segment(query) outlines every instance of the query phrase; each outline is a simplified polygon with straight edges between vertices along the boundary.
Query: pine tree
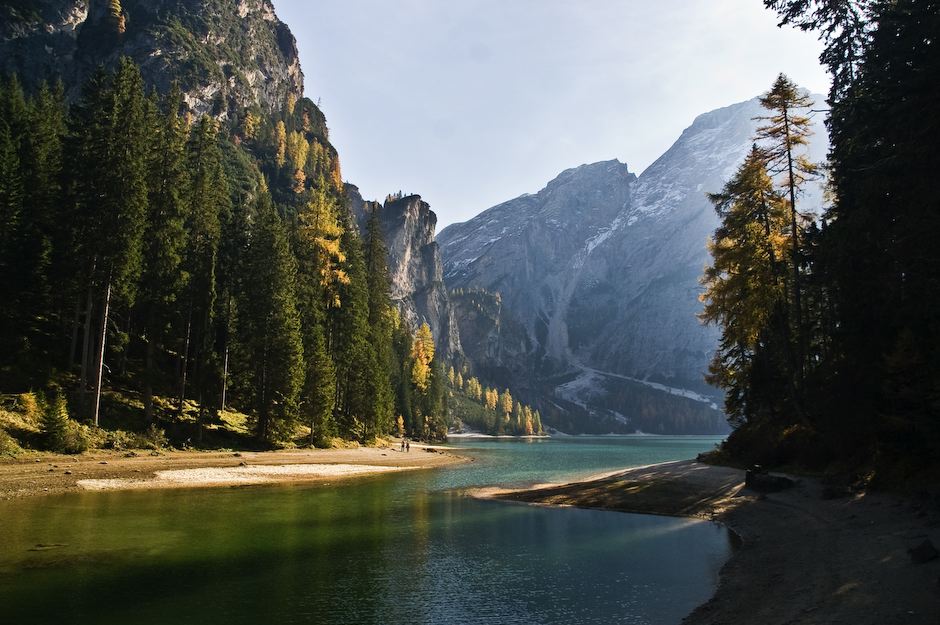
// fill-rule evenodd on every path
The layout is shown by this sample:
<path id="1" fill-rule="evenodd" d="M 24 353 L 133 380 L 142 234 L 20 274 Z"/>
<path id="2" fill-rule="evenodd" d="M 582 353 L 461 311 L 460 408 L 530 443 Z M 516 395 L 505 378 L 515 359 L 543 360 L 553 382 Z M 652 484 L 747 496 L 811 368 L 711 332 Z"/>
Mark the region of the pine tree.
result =
<path id="1" fill-rule="evenodd" d="M 41 363 L 53 363 L 59 360 L 53 358 L 57 345 L 47 343 L 58 327 L 52 324 L 57 320 L 58 311 L 54 267 L 54 246 L 65 238 L 62 231 L 68 224 L 62 209 L 63 141 L 66 131 L 64 95 L 60 84 L 55 90 L 43 84 L 29 105 L 29 132 L 26 138 L 23 172 L 25 176 L 24 201 L 29 208 L 21 222 L 19 253 L 27 265 L 19 278 L 27 281 L 18 304 L 19 314 L 27 326 L 23 330 L 30 343 L 30 367 L 45 376 L 49 369 Z"/>
<path id="2" fill-rule="evenodd" d="M 771 116 L 763 118 L 768 124 L 757 129 L 757 137 L 762 143 L 766 164 L 769 172 L 783 175 L 782 186 L 786 189 L 789 200 L 790 218 L 790 261 L 792 276 L 791 282 L 793 311 L 792 321 L 795 329 L 797 366 L 800 380 L 804 377 L 806 342 L 803 315 L 800 247 L 801 233 L 806 217 L 799 213 L 797 206 L 797 195 L 807 181 L 816 176 L 819 167 L 798 151 L 808 144 L 808 137 L 812 134 L 810 117 L 805 114 L 814 103 L 809 97 L 784 75 L 780 74 L 772 87 L 760 100 L 762 106 L 772 112 Z"/>
<path id="3" fill-rule="evenodd" d="M 871 0 L 764 0 L 765 6 L 778 12 L 781 18 L 781 25 L 791 24 L 803 30 L 818 30 L 825 45 L 819 60 L 828 68 L 833 79 L 830 97 L 834 101 L 847 97 L 858 77 L 864 53 L 868 43 L 873 9 L 876 3 Z"/>
<path id="4" fill-rule="evenodd" d="M 156 353 L 167 342 L 179 299 L 185 286 L 184 274 L 180 271 L 186 241 L 186 209 L 183 194 L 189 183 L 187 173 L 186 150 L 188 128 L 180 113 L 182 102 L 181 93 L 177 88 L 162 103 L 152 102 L 150 108 L 150 121 L 153 146 L 148 165 L 150 172 L 149 190 L 150 194 L 147 225 L 144 237 L 143 262 L 137 305 L 137 312 L 142 321 L 146 346 L 142 389 L 145 419 L 148 423 L 153 421 L 153 387 L 156 375 Z"/>
<path id="5" fill-rule="evenodd" d="M 396 365 L 391 372 L 390 382 L 395 394 L 395 411 L 402 417 L 404 432 L 414 432 L 415 426 L 412 383 L 411 374 L 413 367 L 412 355 L 413 349 L 413 338 L 407 326 L 401 319 L 397 309 L 393 308 L 392 313 L 393 341 L 392 342 L 395 361 Z"/>
<path id="6" fill-rule="evenodd" d="M 390 372 L 395 366 L 395 359 L 393 347 L 393 325 L 392 306 L 389 297 L 390 285 L 387 266 L 387 253 L 383 240 L 377 212 L 373 210 L 368 223 L 366 245 L 366 267 L 369 297 L 369 315 L 368 319 L 370 332 L 369 342 L 375 354 L 376 363 L 369 381 L 372 389 L 377 434 L 384 434 L 391 431 L 394 412 L 394 397 L 391 383 Z"/>
<path id="7" fill-rule="evenodd" d="M 182 412 L 191 370 L 200 407 L 199 419 L 201 424 L 204 411 L 215 390 L 220 388 L 219 362 L 213 348 L 215 335 L 213 326 L 217 292 L 217 264 L 222 225 L 231 209 L 231 201 L 227 179 L 222 168 L 215 121 L 203 116 L 193 129 L 187 148 L 187 166 L 189 173 L 189 183 L 184 196 L 185 224 L 187 235 L 186 247 L 181 263 L 187 282 L 179 311 L 179 326 L 181 335 L 179 396 L 177 410 Z M 219 405 L 213 401 L 212 407 Z"/>
<path id="8" fill-rule="evenodd" d="M 252 383 L 251 388 L 255 435 L 261 441 L 275 441 L 290 437 L 299 415 L 299 401 L 304 379 L 304 360 L 299 318 L 294 293 L 296 268 L 284 227 L 267 193 L 261 192 L 256 207 L 255 222 L 245 263 L 247 272 L 244 299 L 241 303 L 243 327 L 241 333 L 247 344 L 247 358 L 251 368 Z"/>
<path id="9" fill-rule="evenodd" d="M 7 304 L 0 308 L 0 370 L 6 371 L 14 365 L 15 357 L 22 350 L 19 320 L 20 311 L 16 305 L 20 289 L 14 278 L 18 273 L 19 259 L 16 242 L 23 210 L 23 180 L 17 147 L 9 125 L 4 117 L 0 117 L 0 274 L 8 277 L 0 282 L 0 297 Z"/>
<path id="10" fill-rule="evenodd" d="M 446 437 L 447 427 L 446 376 L 442 366 L 438 360 L 434 359 L 431 364 L 431 372 L 428 390 L 425 396 L 425 403 L 423 413 L 425 417 L 425 429 L 424 436 L 426 440 L 442 440 Z"/>
<path id="11" fill-rule="evenodd" d="M 311 428 L 311 445 L 327 446 L 335 432 L 335 424 L 333 418 L 335 403 L 336 375 L 333 363 L 327 351 L 321 324 L 315 324 L 310 330 L 312 338 L 305 351 L 307 366 L 307 372 L 303 395 L 303 412 L 306 416 Z"/>
<path id="12" fill-rule="evenodd" d="M 116 305 L 129 306 L 133 304 L 142 267 L 142 241 L 148 206 L 147 167 L 150 141 L 142 81 L 139 70 L 130 60 L 123 58 L 115 75 L 108 76 L 99 72 L 87 85 L 82 101 L 76 109 L 71 124 L 75 131 L 76 150 L 70 157 L 80 164 L 73 172 L 74 226 L 77 231 L 72 263 L 84 273 L 82 281 L 85 286 L 84 336 L 82 352 L 81 387 L 83 392 L 92 381 L 96 390 L 91 414 L 97 425 L 112 296 Z M 100 313 L 98 327 L 94 327 L 93 313 L 98 301 Z"/>
<path id="13" fill-rule="evenodd" d="M 337 386 L 336 416 L 341 436 L 365 441 L 375 435 L 378 417 L 374 401 L 372 381 L 378 364 L 375 351 L 370 344 L 368 280 L 361 241 L 354 227 L 347 221 L 342 229 L 339 248 L 345 256 L 345 261 L 336 268 L 337 273 L 345 276 L 345 281 L 339 283 L 336 296 L 341 305 L 330 309 L 332 354 L 336 366 Z M 346 220 L 352 219 L 347 215 Z"/>
<path id="14" fill-rule="evenodd" d="M 60 390 L 56 389 L 52 394 L 51 398 L 46 398 L 41 402 L 42 410 L 39 424 L 43 445 L 47 450 L 59 452 L 66 452 L 69 426 L 69 416 L 65 398 Z"/>

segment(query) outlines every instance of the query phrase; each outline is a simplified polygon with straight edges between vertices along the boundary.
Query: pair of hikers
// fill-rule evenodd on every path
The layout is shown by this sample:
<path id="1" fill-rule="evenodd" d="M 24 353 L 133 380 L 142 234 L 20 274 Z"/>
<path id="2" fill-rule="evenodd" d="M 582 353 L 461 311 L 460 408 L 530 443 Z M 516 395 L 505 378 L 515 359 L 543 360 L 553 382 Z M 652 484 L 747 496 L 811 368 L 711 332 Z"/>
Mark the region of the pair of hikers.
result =
<path id="1" fill-rule="evenodd" d="M 401 451 L 404 452 L 410 452 L 410 442 L 407 438 L 403 437 L 401 443 Z"/>

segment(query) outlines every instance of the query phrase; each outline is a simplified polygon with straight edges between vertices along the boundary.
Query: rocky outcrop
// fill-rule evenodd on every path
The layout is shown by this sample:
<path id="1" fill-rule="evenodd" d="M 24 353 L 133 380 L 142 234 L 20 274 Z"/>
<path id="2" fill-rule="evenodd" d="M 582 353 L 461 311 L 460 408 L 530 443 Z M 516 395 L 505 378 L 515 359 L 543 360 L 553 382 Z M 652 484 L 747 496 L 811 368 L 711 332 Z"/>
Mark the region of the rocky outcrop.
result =
<path id="1" fill-rule="evenodd" d="M 668 151 L 637 178 L 619 161 L 600 162 L 565 171 L 535 195 L 526 195 L 489 209 L 468 222 L 449 226 L 438 236 L 445 257 L 445 279 L 449 288 L 468 291 L 478 289 L 501 295 L 501 327 L 521 326 L 525 339 L 525 353 L 519 355 L 520 339 L 511 331 L 509 348 L 487 346 L 486 354 L 467 354 L 484 370 L 514 371 L 513 385 L 536 389 L 553 402 L 576 406 L 611 431 L 688 432 L 719 431 L 727 427 L 718 408 L 721 396 L 702 380 L 717 340 L 717 329 L 700 324 L 699 278 L 709 259 L 705 243 L 717 225 L 717 217 L 705 194 L 719 190 L 746 154 L 763 108 L 753 100 L 700 115 Z M 825 132 L 820 126 L 812 157 L 821 161 L 826 150 Z M 459 314 L 462 336 L 465 322 L 478 327 L 479 318 Z M 802 207 L 819 206 L 819 193 L 804 197 Z"/>
<path id="2" fill-rule="evenodd" d="M 295 40 L 289 29 L 276 16 L 270 0 L 242 0 L 219 3 L 211 0 L 122 0 L 116 15 L 109 0 L 14 0 L 0 5 L 0 72 L 17 74 L 26 85 L 44 80 L 62 80 L 71 99 L 78 97 L 83 82 L 100 66 L 113 66 L 121 56 L 128 56 L 138 64 L 148 85 L 164 92 L 174 83 L 181 85 L 187 105 L 198 114 L 212 114 L 222 119 L 234 117 L 252 106 L 269 113 L 282 107 L 291 95 L 297 100 L 303 95 L 303 80 Z"/>
<path id="3" fill-rule="evenodd" d="M 388 255 L 388 265 L 392 300 L 398 305 L 404 320 L 413 328 L 427 321 L 435 338 L 436 346 L 446 361 L 459 360 L 462 356 L 461 342 L 454 315 L 443 280 L 443 265 L 439 247 L 435 240 L 437 217 L 428 204 L 417 195 L 386 199 L 385 203 L 364 200 L 356 187 L 347 183 L 346 190 L 351 210 L 358 223 L 361 233 L 365 234 L 369 217 L 376 211 Z"/>

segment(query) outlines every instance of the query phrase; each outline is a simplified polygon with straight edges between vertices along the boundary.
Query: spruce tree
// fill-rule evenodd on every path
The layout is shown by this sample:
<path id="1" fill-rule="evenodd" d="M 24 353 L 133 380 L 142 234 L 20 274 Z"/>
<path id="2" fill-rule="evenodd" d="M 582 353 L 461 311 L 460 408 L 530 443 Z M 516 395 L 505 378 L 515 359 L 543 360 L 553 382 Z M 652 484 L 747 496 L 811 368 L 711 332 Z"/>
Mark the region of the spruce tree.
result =
<path id="1" fill-rule="evenodd" d="M 128 306 L 133 304 L 141 268 L 143 231 L 145 227 L 148 202 L 147 173 L 149 138 L 142 79 L 138 68 L 129 59 L 123 59 L 113 77 L 99 72 L 88 84 L 81 102 L 72 117 L 71 126 L 75 129 L 76 149 L 70 157 L 80 164 L 72 173 L 74 226 L 77 231 L 74 264 L 83 272 L 82 281 L 85 285 L 84 330 L 80 383 L 83 391 L 91 384 L 95 387 L 95 400 L 91 408 L 93 419 L 97 423 L 112 296 L 115 305 Z M 94 319 L 96 305 L 100 315 Z"/>
<path id="2" fill-rule="evenodd" d="M 307 372 L 303 395 L 303 410 L 311 430 L 311 446 L 327 446 L 336 432 L 333 414 L 335 404 L 336 372 L 326 346 L 322 325 L 316 323 L 309 331 L 312 337 L 305 349 Z"/>
<path id="3" fill-rule="evenodd" d="M 0 274 L 8 277 L 0 282 L 0 296 L 6 304 L 0 308 L 0 370 L 4 371 L 4 375 L 13 375 L 13 369 L 17 354 L 21 351 L 21 340 L 22 334 L 19 330 L 19 311 L 16 303 L 19 293 L 17 282 L 14 278 L 17 274 L 19 261 L 17 253 L 16 238 L 23 209 L 23 188 L 19 157 L 9 123 L 0 117 Z"/>
<path id="4" fill-rule="evenodd" d="M 180 311 L 181 357 L 178 411 L 182 412 L 191 370 L 195 383 L 196 396 L 200 405 L 200 420 L 209 398 L 216 407 L 215 389 L 221 388 L 220 362 L 214 347 L 214 316 L 216 309 L 218 253 L 222 225 L 231 209 L 231 201 L 227 179 L 222 168 L 215 121 L 203 116 L 193 130 L 188 146 L 187 166 L 189 174 L 189 184 L 185 191 L 184 204 L 186 219 L 187 242 L 181 266 L 186 275 L 187 283 Z"/>
<path id="5" fill-rule="evenodd" d="M 290 437 L 299 416 L 299 402 L 304 379 L 304 363 L 299 314 L 296 307 L 295 290 L 296 267 L 284 227 L 267 193 L 262 190 L 256 205 L 255 220 L 247 253 L 244 298 L 240 306 L 243 326 L 241 333 L 246 344 L 246 356 L 251 372 L 251 400 L 255 435 L 259 440 L 271 442 Z"/>
<path id="6" fill-rule="evenodd" d="M 345 282 L 339 282 L 337 293 L 341 305 L 330 309 L 332 333 L 332 351 L 336 370 L 337 388 L 336 417 L 341 437 L 367 440 L 376 434 L 377 420 L 373 395 L 374 389 L 372 382 L 378 364 L 374 348 L 370 345 L 368 282 L 361 241 L 347 214 L 339 246 L 345 257 L 345 261 L 336 267 L 346 277 Z"/>
<path id="7" fill-rule="evenodd" d="M 391 384 L 390 371 L 396 366 L 393 348 L 392 305 L 389 297 L 390 285 L 387 266 L 387 253 L 382 237 L 377 211 L 373 210 L 368 222 L 366 245 L 366 269 L 368 282 L 370 343 L 375 354 L 375 366 L 369 382 L 372 389 L 377 434 L 385 434 L 391 432 L 394 412 L 394 397 Z"/>
<path id="8" fill-rule="evenodd" d="M 182 101 L 180 90 L 174 90 L 163 102 L 151 101 L 149 122 L 153 139 L 152 148 L 148 165 L 150 171 L 148 220 L 144 238 L 144 259 L 137 304 L 137 313 L 141 319 L 145 349 L 142 394 L 145 421 L 153 421 L 153 385 L 157 375 L 155 359 L 170 337 L 170 331 L 186 281 L 181 266 L 186 241 L 186 208 L 183 194 L 188 185 L 186 150 L 188 128 L 180 113 Z"/>
<path id="9" fill-rule="evenodd" d="M 65 398 L 61 391 L 57 389 L 51 395 L 44 398 L 41 403 L 42 410 L 39 427 L 44 448 L 50 451 L 62 452 L 66 451 L 69 429 L 69 416 Z"/>

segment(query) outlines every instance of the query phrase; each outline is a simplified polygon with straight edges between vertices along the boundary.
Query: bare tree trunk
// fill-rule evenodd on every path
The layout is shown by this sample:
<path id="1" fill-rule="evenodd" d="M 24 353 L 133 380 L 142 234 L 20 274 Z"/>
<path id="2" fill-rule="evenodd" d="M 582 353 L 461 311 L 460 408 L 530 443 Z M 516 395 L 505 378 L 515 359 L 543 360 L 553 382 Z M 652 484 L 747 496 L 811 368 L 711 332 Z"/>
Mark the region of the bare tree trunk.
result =
<path id="1" fill-rule="evenodd" d="M 73 318 L 71 338 L 68 356 L 69 369 L 72 370 L 76 363 L 76 355 L 78 344 L 79 328 L 81 324 L 81 307 L 80 296 L 75 301 L 74 314 Z"/>
<path id="2" fill-rule="evenodd" d="M 90 363 L 90 356 L 92 335 L 93 289 L 92 284 L 90 280 L 87 292 L 85 313 L 84 317 L 83 338 L 81 361 L 80 384 L 80 394 L 83 413 L 88 408 L 87 403 L 88 384 Z"/>
<path id="3" fill-rule="evenodd" d="M 154 343 L 152 337 L 148 335 L 145 354 L 145 366 L 143 386 L 143 400 L 145 416 L 145 420 L 149 424 L 153 423 L 153 371 Z"/>
<path id="4" fill-rule="evenodd" d="M 798 225 L 796 202 L 796 183 L 794 177 L 794 168 L 791 143 L 790 125 L 788 112 L 784 111 L 784 117 L 787 161 L 792 235 L 791 236 L 792 249 L 794 301 L 796 332 L 797 356 L 797 370 L 800 382 L 804 380 L 804 366 L 805 352 L 802 305 L 800 279 L 799 256 Z"/>
<path id="5" fill-rule="evenodd" d="M 226 345 L 224 354 L 222 384 L 221 399 L 220 414 L 225 412 L 226 397 L 229 354 L 229 347 Z"/>
<path id="6" fill-rule="evenodd" d="M 123 349 L 121 354 L 120 367 L 120 376 L 125 377 L 127 373 L 127 369 L 128 355 L 130 347 L 130 338 L 133 332 L 133 328 L 132 323 L 133 319 L 132 315 L 128 313 L 125 333 L 128 340 Z"/>
<path id="7" fill-rule="evenodd" d="M 105 349 L 109 310 L 111 295 L 111 278 L 109 274 L 106 289 L 106 293 L 103 312 L 99 355 L 97 367 L 97 374 L 96 393 L 94 409 L 94 424 L 96 428 L 99 424 L 99 420 L 100 402 L 102 386 Z"/>
<path id="8" fill-rule="evenodd" d="M 182 416 L 186 389 L 189 352 L 191 332 L 191 326 L 192 308 L 190 305 L 187 321 L 187 326 L 181 365 L 181 380 L 180 393 L 177 410 L 178 415 Z"/>

